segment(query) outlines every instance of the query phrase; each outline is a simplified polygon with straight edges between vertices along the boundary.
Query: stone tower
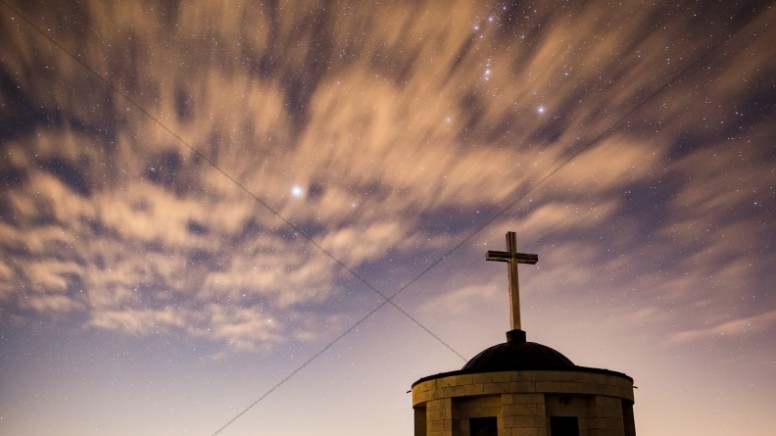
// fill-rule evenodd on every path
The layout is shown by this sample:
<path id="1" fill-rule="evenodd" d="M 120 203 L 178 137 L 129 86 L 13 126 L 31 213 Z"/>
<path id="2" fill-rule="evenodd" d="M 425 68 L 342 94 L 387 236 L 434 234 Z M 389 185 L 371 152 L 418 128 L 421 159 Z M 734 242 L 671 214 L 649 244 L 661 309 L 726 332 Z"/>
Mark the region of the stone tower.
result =
<path id="1" fill-rule="evenodd" d="M 460 370 L 436 374 L 419 379 L 412 386 L 412 397 L 415 420 L 415 436 L 635 436 L 633 379 L 625 374 L 609 370 L 578 366 L 556 350 L 540 344 L 526 341 L 526 334 L 520 327 L 519 292 L 517 263 L 537 263 L 539 256 L 517 253 L 514 233 L 510 231 L 507 235 L 508 252 L 489 251 L 487 259 L 509 263 L 509 275 L 512 329 L 506 333 L 507 341 L 488 348 L 474 357 Z"/>

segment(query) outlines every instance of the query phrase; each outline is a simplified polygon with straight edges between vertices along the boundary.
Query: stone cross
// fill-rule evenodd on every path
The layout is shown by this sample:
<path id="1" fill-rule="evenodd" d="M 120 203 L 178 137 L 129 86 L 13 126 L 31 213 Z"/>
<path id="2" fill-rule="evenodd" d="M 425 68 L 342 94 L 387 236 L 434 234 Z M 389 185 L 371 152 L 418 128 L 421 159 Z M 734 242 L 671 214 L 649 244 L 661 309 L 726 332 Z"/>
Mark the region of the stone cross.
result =
<path id="1" fill-rule="evenodd" d="M 518 264 L 536 264 L 538 261 L 538 255 L 534 254 L 526 254 L 517 252 L 516 235 L 511 231 L 506 234 L 507 252 L 487 250 L 486 261 L 508 262 L 508 268 L 510 307 L 510 314 L 512 329 L 521 330 L 518 272 Z"/>

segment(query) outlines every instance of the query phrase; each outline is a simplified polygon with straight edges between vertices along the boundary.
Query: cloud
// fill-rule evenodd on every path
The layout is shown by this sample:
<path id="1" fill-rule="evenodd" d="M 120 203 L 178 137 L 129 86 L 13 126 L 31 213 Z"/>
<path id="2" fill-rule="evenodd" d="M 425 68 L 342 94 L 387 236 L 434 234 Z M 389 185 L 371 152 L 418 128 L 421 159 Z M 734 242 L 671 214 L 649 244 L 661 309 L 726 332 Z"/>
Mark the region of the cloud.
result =
<path id="1" fill-rule="evenodd" d="M 147 335 L 153 333 L 165 332 L 172 327 L 181 327 L 184 323 L 182 317 L 173 308 L 167 308 L 163 310 L 118 310 L 96 311 L 92 313 L 92 317 L 89 322 L 91 326 L 112 330 L 116 330 L 133 335 Z"/>
<path id="2" fill-rule="evenodd" d="M 59 294 L 35 294 L 19 300 L 19 307 L 22 309 L 32 310 L 50 314 L 65 313 L 83 309 L 83 305 L 65 295 Z"/>
<path id="3" fill-rule="evenodd" d="M 599 204 L 594 203 L 591 205 L 589 201 L 580 202 L 568 201 L 547 202 L 536 206 L 526 218 L 519 223 L 519 230 L 520 234 L 541 235 L 551 235 L 557 232 L 577 232 L 582 231 L 600 226 L 609 221 L 616 212 L 619 206 L 615 200 L 607 200 Z"/>
<path id="4" fill-rule="evenodd" d="M 335 261 L 304 240 L 302 232 L 346 266 L 362 274 L 388 264 L 383 275 L 416 270 L 421 257 L 448 250 L 559 167 L 581 146 L 586 149 L 495 223 L 549 242 L 541 264 L 546 287 L 594 289 L 605 297 L 627 290 L 640 308 L 628 313 L 638 318 L 707 301 L 714 323 L 724 319 L 728 302 L 761 281 L 767 265 L 748 253 L 771 253 L 762 241 L 773 236 L 753 202 L 768 203 L 768 187 L 773 158 L 745 142 L 768 143 L 774 131 L 767 123 L 745 124 L 730 106 L 756 111 L 757 95 L 767 91 L 770 64 L 745 50 L 711 58 L 705 66 L 719 72 L 707 84 L 704 69 L 693 70 L 640 107 L 644 100 L 691 61 L 677 56 L 699 55 L 713 40 L 687 51 L 686 20 L 676 18 L 658 33 L 647 30 L 662 10 L 589 4 L 560 10 L 545 6 L 496 14 L 501 24 L 488 24 L 475 2 L 392 5 L 353 15 L 342 6 L 289 5 L 282 13 L 251 3 L 224 5 L 202 2 L 178 9 L 142 10 L 129 2 L 118 9 L 93 1 L 76 12 L 39 8 L 34 19 L 59 43 L 133 101 L 114 93 L 67 55 L 16 21 L 3 25 L 3 103 L 24 116 L 3 112 L 2 170 L 0 296 L 4 303 L 41 315 L 86 313 L 89 326 L 134 335 L 176 330 L 238 350 L 261 350 L 292 340 L 313 340 L 342 322 L 343 314 L 322 316 L 350 277 Z M 452 311 L 466 305 L 474 288 L 462 281 L 444 301 Z M 711 273 L 728 292 L 717 297 L 702 291 Z M 615 132 L 595 139 L 636 108 Z M 601 16 L 631 26 L 600 26 Z M 295 184 L 305 188 L 302 199 L 289 194 Z M 758 53 L 765 49 L 762 37 L 750 49 Z"/>
<path id="5" fill-rule="evenodd" d="M 675 333 L 668 338 L 668 343 L 683 343 L 713 337 L 730 337 L 732 338 L 752 335 L 764 332 L 773 328 L 776 323 L 776 311 L 771 311 L 747 317 L 735 319 L 701 329 L 680 331 Z"/>
<path id="6" fill-rule="evenodd" d="M 501 288 L 495 284 L 497 280 L 493 280 L 494 283 L 479 283 L 471 286 L 455 286 L 455 281 L 451 279 L 447 291 L 431 302 L 422 305 L 417 311 L 421 319 L 426 319 L 438 316 L 441 314 L 448 317 L 457 317 L 466 315 L 470 315 L 488 304 L 496 301 L 504 303 L 507 299 L 503 292 L 499 292 Z"/>

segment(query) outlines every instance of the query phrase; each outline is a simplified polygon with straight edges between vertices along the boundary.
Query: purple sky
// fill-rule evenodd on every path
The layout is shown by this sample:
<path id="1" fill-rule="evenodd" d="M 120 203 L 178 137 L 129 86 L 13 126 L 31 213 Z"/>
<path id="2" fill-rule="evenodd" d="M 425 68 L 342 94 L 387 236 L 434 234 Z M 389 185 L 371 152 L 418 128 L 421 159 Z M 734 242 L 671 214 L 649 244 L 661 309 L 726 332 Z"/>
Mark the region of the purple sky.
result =
<path id="1" fill-rule="evenodd" d="M 419 377 L 460 368 L 470 356 L 503 340 L 509 325 L 505 266 L 484 261 L 487 249 L 504 250 L 504 232 L 516 230 L 520 251 L 540 254 L 537 266 L 521 266 L 522 318 L 528 339 L 555 348 L 577 364 L 625 372 L 636 380 L 636 430 L 642 435 L 771 435 L 776 425 L 772 404 L 776 390 L 776 119 L 776 9 L 765 2 L 724 2 L 711 6 L 592 2 L 390 2 L 369 6 L 361 2 L 0 1 L 0 433 L 11 435 L 211 435 L 227 424 L 222 435 L 411 435 L 412 429 L 410 386 Z"/>

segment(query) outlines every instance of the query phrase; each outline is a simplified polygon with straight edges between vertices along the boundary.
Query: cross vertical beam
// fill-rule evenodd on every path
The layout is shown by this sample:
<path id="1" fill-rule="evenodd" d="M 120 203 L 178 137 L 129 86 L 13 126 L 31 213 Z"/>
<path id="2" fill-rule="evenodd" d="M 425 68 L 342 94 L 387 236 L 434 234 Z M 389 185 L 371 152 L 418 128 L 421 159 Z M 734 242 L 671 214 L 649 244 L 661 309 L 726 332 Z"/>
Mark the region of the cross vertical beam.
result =
<path id="1" fill-rule="evenodd" d="M 538 255 L 521 253 L 517 252 L 516 233 L 511 231 L 506 234 L 507 252 L 488 250 L 486 257 L 486 261 L 495 261 L 508 263 L 509 294 L 510 300 L 510 315 L 512 330 L 521 330 L 519 290 L 518 264 L 536 264 L 538 261 Z"/>

